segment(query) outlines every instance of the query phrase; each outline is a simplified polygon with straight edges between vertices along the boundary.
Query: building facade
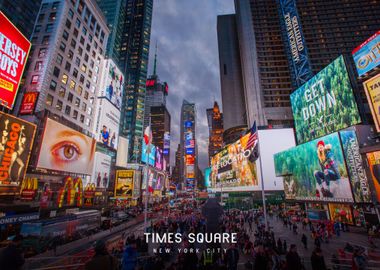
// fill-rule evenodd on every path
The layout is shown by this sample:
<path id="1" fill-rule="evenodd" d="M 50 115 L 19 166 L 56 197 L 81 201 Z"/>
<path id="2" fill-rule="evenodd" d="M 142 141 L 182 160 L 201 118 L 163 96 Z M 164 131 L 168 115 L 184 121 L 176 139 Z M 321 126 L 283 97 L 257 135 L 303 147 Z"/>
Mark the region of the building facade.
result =
<path id="1" fill-rule="evenodd" d="M 126 76 L 126 82 L 125 93 L 123 97 L 123 107 L 121 113 L 121 127 L 120 134 L 129 139 L 129 162 L 140 162 L 141 158 L 142 144 L 144 121 L 145 100 L 147 72 L 149 53 L 151 26 L 153 6 L 153 0 L 127 0 L 126 9 L 126 15 L 123 27 L 123 33 L 121 41 L 120 66 Z"/>
<path id="2" fill-rule="evenodd" d="M 207 109 L 207 116 L 209 131 L 209 143 L 208 147 L 209 163 L 210 165 L 210 161 L 211 157 L 215 154 L 222 148 L 223 144 L 223 131 L 224 133 L 223 124 L 223 115 L 220 111 L 219 106 L 217 102 L 214 102 L 214 104 L 213 108 Z"/>

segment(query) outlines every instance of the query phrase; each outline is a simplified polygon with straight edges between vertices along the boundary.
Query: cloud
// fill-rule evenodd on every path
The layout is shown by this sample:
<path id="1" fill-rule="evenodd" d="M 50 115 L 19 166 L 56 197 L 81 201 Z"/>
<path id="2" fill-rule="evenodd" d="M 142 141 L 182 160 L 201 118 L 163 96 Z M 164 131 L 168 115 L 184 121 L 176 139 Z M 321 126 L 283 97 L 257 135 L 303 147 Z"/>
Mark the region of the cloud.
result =
<path id="1" fill-rule="evenodd" d="M 215 99 L 221 105 L 219 68 L 216 25 L 217 15 L 234 13 L 233 0 L 154 0 L 151 39 L 150 48 L 149 75 L 152 71 L 155 44 L 158 43 L 158 54 L 157 73 L 161 80 L 167 82 L 169 86 L 169 93 L 167 101 L 167 106 L 171 116 L 171 162 L 173 166 L 180 135 L 180 112 L 183 98 L 196 104 L 197 116 L 196 137 L 198 145 L 199 165 L 202 169 L 208 166 L 208 130 L 206 114 L 206 109 L 212 107 Z"/>

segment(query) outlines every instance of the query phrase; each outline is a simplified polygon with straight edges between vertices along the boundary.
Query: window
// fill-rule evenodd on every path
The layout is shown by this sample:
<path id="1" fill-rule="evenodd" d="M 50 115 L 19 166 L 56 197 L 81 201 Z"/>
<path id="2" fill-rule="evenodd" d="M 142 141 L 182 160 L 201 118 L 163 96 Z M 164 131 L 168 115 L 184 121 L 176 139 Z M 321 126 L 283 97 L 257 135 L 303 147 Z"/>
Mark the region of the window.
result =
<path id="1" fill-rule="evenodd" d="M 78 17 L 76 20 L 75 26 L 78 28 L 80 28 L 81 23 Z"/>
<path id="2" fill-rule="evenodd" d="M 43 62 L 41 61 L 37 61 L 35 65 L 35 66 L 34 70 L 37 71 L 41 71 L 42 70 L 42 66 Z"/>
<path id="3" fill-rule="evenodd" d="M 78 71 L 75 67 L 73 70 L 73 77 L 77 78 L 78 74 Z"/>
<path id="4" fill-rule="evenodd" d="M 93 68 L 94 68 L 94 62 L 91 58 L 90 63 L 90 67 Z M 96 69 L 95 72 L 97 73 Z"/>
<path id="5" fill-rule="evenodd" d="M 34 31 L 34 33 L 39 33 L 41 30 L 41 25 L 36 25 Z"/>
<path id="6" fill-rule="evenodd" d="M 44 45 L 48 45 L 49 43 L 50 36 L 44 36 L 42 40 L 42 44 Z"/>
<path id="7" fill-rule="evenodd" d="M 78 111 L 74 110 L 73 113 L 73 119 L 77 120 L 78 115 Z"/>
<path id="8" fill-rule="evenodd" d="M 93 104 L 95 99 L 93 98 L 95 97 L 91 97 L 90 100 L 90 104 Z"/>
<path id="9" fill-rule="evenodd" d="M 87 44 L 86 47 L 86 51 L 89 52 L 90 52 L 90 44 Z"/>
<path id="10" fill-rule="evenodd" d="M 54 25 L 50 23 L 46 25 L 45 32 L 47 33 L 51 33 L 53 31 L 53 27 Z"/>
<path id="11" fill-rule="evenodd" d="M 79 45 L 78 49 L 78 53 L 81 57 L 83 53 L 83 50 Z"/>
<path id="12" fill-rule="evenodd" d="M 88 37 L 89 42 L 91 43 L 93 39 L 93 37 L 94 36 L 90 35 Z"/>
<path id="13" fill-rule="evenodd" d="M 68 53 L 68 57 L 71 61 L 73 58 L 73 53 L 70 49 Z"/>
<path id="14" fill-rule="evenodd" d="M 89 59 L 89 58 L 88 54 L 85 54 L 84 59 L 87 63 Z"/>
<path id="15" fill-rule="evenodd" d="M 47 106 L 52 106 L 53 101 L 54 99 L 52 95 L 48 94 L 46 100 L 46 102 L 45 102 Z"/>
<path id="16" fill-rule="evenodd" d="M 69 34 L 65 29 L 62 36 L 67 42 L 69 35 Z"/>
<path id="17" fill-rule="evenodd" d="M 43 5 L 42 3 L 41 10 L 47 9 L 46 8 L 48 7 L 48 3 L 44 3 Z"/>
<path id="18" fill-rule="evenodd" d="M 87 113 L 88 115 L 92 115 L 92 107 L 88 107 L 87 109 Z"/>
<path id="19" fill-rule="evenodd" d="M 90 126 L 91 122 L 92 121 L 88 118 L 86 118 L 86 126 Z"/>
<path id="20" fill-rule="evenodd" d="M 56 10 L 59 6 L 60 2 L 54 2 L 52 8 L 54 10 Z"/>
<path id="21" fill-rule="evenodd" d="M 68 16 L 72 19 L 73 19 L 74 13 L 71 9 L 69 9 Z"/>
<path id="22" fill-rule="evenodd" d="M 80 105 L 80 99 L 79 98 L 75 98 L 75 103 L 74 103 L 76 107 L 79 107 Z"/>
<path id="23" fill-rule="evenodd" d="M 92 71 L 90 69 L 88 73 L 89 78 L 92 78 Z"/>
<path id="24" fill-rule="evenodd" d="M 84 117 L 85 119 L 84 115 L 81 115 L 80 118 L 80 122 L 83 123 L 84 123 Z"/>
<path id="25" fill-rule="evenodd" d="M 60 97 L 64 98 L 65 97 L 66 89 L 63 87 L 61 87 L 58 94 L 59 94 Z"/>
<path id="26" fill-rule="evenodd" d="M 46 48 L 42 48 L 39 50 L 38 57 L 40 58 L 45 57 L 47 49 Z"/>
<path id="27" fill-rule="evenodd" d="M 75 81 L 71 80 L 69 86 L 71 90 L 74 90 L 75 89 L 75 85 L 76 85 Z"/>
<path id="28" fill-rule="evenodd" d="M 76 37 L 78 37 L 79 32 L 78 31 L 75 27 L 74 30 L 73 35 Z"/>
<path id="29" fill-rule="evenodd" d="M 71 27 L 71 23 L 69 19 L 67 19 L 65 24 L 68 29 L 72 28 Z"/>
<path id="30" fill-rule="evenodd" d="M 85 112 L 87 108 L 87 104 L 86 103 L 82 103 L 82 111 L 84 111 Z"/>
<path id="31" fill-rule="evenodd" d="M 86 73 L 87 67 L 84 63 L 81 68 L 81 69 L 84 73 L 85 71 Z"/>
<path id="32" fill-rule="evenodd" d="M 57 82 L 53 80 L 52 80 L 49 87 L 50 90 L 55 91 L 57 86 Z"/>
<path id="33" fill-rule="evenodd" d="M 63 52 L 65 52 L 65 50 L 66 46 L 64 42 L 61 42 L 60 46 L 60 50 Z"/>
<path id="34" fill-rule="evenodd" d="M 82 29 L 82 32 L 85 36 L 87 34 L 87 30 L 84 26 Z"/>
<path id="35" fill-rule="evenodd" d="M 95 93 L 95 86 L 93 84 L 91 87 L 91 93 Z"/>
<path id="36" fill-rule="evenodd" d="M 85 91 L 84 98 L 87 100 L 89 96 L 89 92 Z"/>
<path id="37" fill-rule="evenodd" d="M 65 74 L 62 75 L 62 80 L 60 81 L 64 84 L 67 84 L 68 78 L 69 77 Z"/>
<path id="38" fill-rule="evenodd" d="M 70 44 L 72 48 L 73 46 L 74 50 L 76 46 L 76 41 L 73 39 L 72 39 Z"/>
<path id="39" fill-rule="evenodd" d="M 75 62 L 76 66 L 79 67 L 80 65 L 80 58 L 78 57 L 76 57 Z"/>
<path id="40" fill-rule="evenodd" d="M 81 35 L 80 42 L 83 46 L 85 42 L 85 40 L 83 36 L 82 36 Z"/>
<path id="41" fill-rule="evenodd" d="M 90 81 L 87 80 L 86 83 L 86 85 L 85 85 L 88 90 L 90 87 Z"/>
<path id="42" fill-rule="evenodd" d="M 77 92 L 79 96 L 81 96 L 83 91 L 83 87 L 79 86 L 77 88 Z"/>
<path id="43" fill-rule="evenodd" d="M 56 104 L 56 109 L 59 111 L 63 110 L 62 109 L 63 104 L 62 101 L 58 100 Z"/>
<path id="44" fill-rule="evenodd" d="M 60 70 L 59 68 L 55 67 L 54 66 L 53 75 L 58 78 L 59 78 Z"/>
<path id="45" fill-rule="evenodd" d="M 80 81 L 83 85 L 84 82 L 84 78 L 85 79 L 83 75 L 81 75 L 80 77 Z"/>
<path id="46" fill-rule="evenodd" d="M 39 75 L 33 75 L 31 80 L 31 84 L 37 84 L 39 80 Z"/>
<path id="47" fill-rule="evenodd" d="M 66 105 L 65 109 L 65 113 L 66 115 L 70 115 L 71 109 L 72 108 L 68 105 Z"/>
<path id="48" fill-rule="evenodd" d="M 38 22 L 37 20 L 38 23 L 42 23 L 44 19 L 45 15 L 46 14 L 40 14 L 38 18 Z"/>
<path id="49" fill-rule="evenodd" d="M 59 54 L 57 54 L 56 63 L 59 65 L 61 65 L 63 60 L 63 57 Z"/>
<path id="50" fill-rule="evenodd" d="M 65 65 L 65 70 L 69 72 L 70 72 L 71 67 L 71 63 L 67 61 Z"/>
<path id="51" fill-rule="evenodd" d="M 72 103 L 73 99 L 73 97 L 74 97 L 72 93 L 69 93 L 68 96 L 67 101 L 68 99 L 68 102 Z"/>
<path id="52" fill-rule="evenodd" d="M 50 14 L 49 17 L 49 21 L 55 21 L 56 19 L 56 14 L 58 13 L 54 12 Z"/>

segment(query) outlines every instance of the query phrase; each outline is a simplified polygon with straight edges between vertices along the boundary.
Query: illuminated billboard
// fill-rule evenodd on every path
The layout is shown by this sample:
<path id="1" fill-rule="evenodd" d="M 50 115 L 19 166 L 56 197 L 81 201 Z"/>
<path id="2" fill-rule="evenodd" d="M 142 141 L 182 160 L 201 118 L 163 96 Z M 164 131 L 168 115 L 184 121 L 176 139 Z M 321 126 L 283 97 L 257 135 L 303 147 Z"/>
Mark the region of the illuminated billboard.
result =
<path id="1" fill-rule="evenodd" d="M 150 146 L 150 152 L 148 155 L 147 151 L 147 146 L 145 142 L 145 140 L 143 140 L 142 151 L 141 161 L 145 163 L 146 165 L 148 162 L 148 157 L 149 155 L 149 165 L 154 166 L 155 166 L 156 151 L 156 147 L 152 144 Z"/>
<path id="2" fill-rule="evenodd" d="M 379 74 L 374 77 L 368 80 L 363 83 L 368 102 L 370 108 L 377 132 L 380 132 L 380 74 Z"/>
<path id="3" fill-rule="evenodd" d="M 206 188 L 212 187 L 211 186 L 210 178 L 211 172 L 211 167 L 207 167 L 209 168 L 205 168 L 204 173 L 204 184 Z"/>
<path id="4" fill-rule="evenodd" d="M 163 154 L 165 155 L 169 155 L 170 151 L 170 134 L 169 132 L 165 132 L 164 135 L 164 145 Z"/>
<path id="5" fill-rule="evenodd" d="M 375 68 L 380 65 L 380 30 L 373 35 L 367 40 L 359 46 L 352 51 L 352 53 L 356 68 L 359 76 L 361 76 Z"/>
<path id="6" fill-rule="evenodd" d="M 105 154 L 101 152 L 95 152 L 95 158 L 93 170 L 92 175 L 92 179 L 91 183 L 94 183 L 97 188 L 108 188 L 109 184 L 110 171 L 111 167 L 111 156 Z"/>
<path id="7" fill-rule="evenodd" d="M 161 149 L 157 147 L 156 149 L 155 166 L 157 169 L 162 170 L 163 168 L 163 154 Z"/>
<path id="8" fill-rule="evenodd" d="M 1 137 L 0 144 L 0 194 L 13 194 L 20 185 L 24 177 L 27 168 L 35 134 L 36 126 L 19 118 L 0 112 L 0 132 Z"/>
<path id="9" fill-rule="evenodd" d="M 39 155 L 37 166 L 39 168 L 82 174 L 86 174 L 91 175 L 93 167 L 96 142 L 93 138 L 87 136 L 75 130 L 53 120 L 49 118 L 47 118 Z"/>
<path id="10" fill-rule="evenodd" d="M 39 93 L 40 92 L 26 92 L 23 97 L 19 113 L 21 115 L 33 114 L 38 99 Z"/>
<path id="11" fill-rule="evenodd" d="M 375 191 L 377 202 L 380 202 L 380 151 L 375 151 L 377 152 L 371 152 L 366 154 L 368 162 L 368 163 L 371 173 L 373 185 L 375 189 Z"/>
<path id="12" fill-rule="evenodd" d="M 7 108 L 11 109 L 13 108 L 20 83 L 28 57 L 31 44 L 29 40 L 20 32 L 4 14 L 0 11 L 0 67 L 0 104 Z"/>
<path id="13" fill-rule="evenodd" d="M 100 82 L 100 91 L 98 96 L 107 98 L 108 100 L 120 110 L 122 103 L 122 99 L 124 88 L 123 90 L 124 78 L 123 73 L 118 69 L 114 62 L 110 59 L 103 60 L 103 75 Z"/>
<path id="14" fill-rule="evenodd" d="M 293 112 L 297 140 L 299 144 L 312 140 L 356 124 L 360 123 L 360 117 L 345 63 L 343 56 L 340 56 L 311 79 L 290 95 L 291 104 Z"/>
<path id="15" fill-rule="evenodd" d="M 114 196 L 118 198 L 132 198 L 133 192 L 134 171 L 135 170 L 117 170 L 116 172 L 115 187 Z"/>
<path id="16" fill-rule="evenodd" d="M 250 133 L 233 143 L 225 147 L 211 158 L 211 184 L 213 188 L 219 189 L 223 188 L 223 190 L 230 191 L 240 190 L 241 191 L 256 190 L 259 186 L 257 175 L 256 165 L 254 161 L 254 146 L 248 148 L 248 141 L 250 137 Z"/>
<path id="17" fill-rule="evenodd" d="M 127 138 L 120 136 L 119 137 L 117 151 L 116 166 L 123 167 L 127 167 L 128 161 L 128 147 L 129 143 Z"/>
<path id="18" fill-rule="evenodd" d="M 329 135 L 289 149 L 274 155 L 275 168 L 276 176 L 284 176 L 284 188 L 286 199 L 294 200 L 317 201 L 342 202 L 353 202 L 350 184 L 338 133 L 334 133 Z"/>
<path id="19" fill-rule="evenodd" d="M 363 166 L 363 161 L 359 149 L 359 144 L 354 130 L 345 130 L 339 132 L 341 139 L 343 151 L 344 154 L 348 172 L 355 201 L 355 202 L 370 203 L 371 201 L 371 196 L 369 188 L 367 176 L 365 170 Z"/>
<path id="20" fill-rule="evenodd" d="M 96 134 L 96 140 L 104 145 L 112 148 L 117 149 L 118 138 L 119 136 L 120 116 L 120 112 L 108 99 L 104 98 L 97 98 L 97 105 L 96 118 L 94 126 L 94 134 Z"/>

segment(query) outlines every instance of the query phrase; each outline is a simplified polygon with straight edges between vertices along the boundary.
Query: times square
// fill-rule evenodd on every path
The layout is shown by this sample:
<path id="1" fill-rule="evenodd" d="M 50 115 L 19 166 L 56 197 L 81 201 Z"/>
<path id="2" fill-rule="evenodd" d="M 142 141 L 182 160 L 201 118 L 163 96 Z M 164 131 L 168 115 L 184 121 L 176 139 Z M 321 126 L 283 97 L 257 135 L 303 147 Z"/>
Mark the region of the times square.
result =
<path id="1" fill-rule="evenodd" d="M 43 270 L 106 269 L 114 270 L 157 269 L 246 269 L 297 270 L 342 269 L 365 270 L 380 269 L 380 2 L 375 0 L 191 0 L 0 0 L 0 270 L 37 269 Z"/>

